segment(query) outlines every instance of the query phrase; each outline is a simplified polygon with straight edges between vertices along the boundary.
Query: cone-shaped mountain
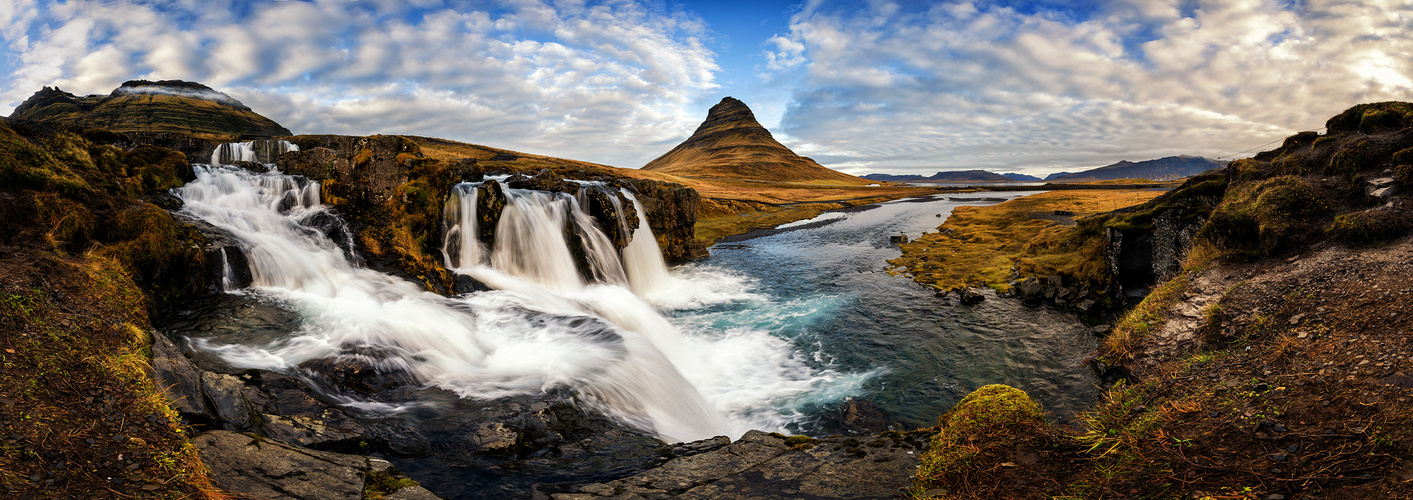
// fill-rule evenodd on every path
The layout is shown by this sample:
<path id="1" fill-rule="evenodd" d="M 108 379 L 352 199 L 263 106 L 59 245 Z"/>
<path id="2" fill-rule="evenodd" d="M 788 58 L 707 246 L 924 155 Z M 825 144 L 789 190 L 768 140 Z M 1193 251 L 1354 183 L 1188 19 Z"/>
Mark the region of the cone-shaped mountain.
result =
<path id="1" fill-rule="evenodd" d="M 793 182 L 824 181 L 829 183 L 866 184 L 873 181 L 838 172 L 820 165 L 812 159 L 798 155 L 774 139 L 770 132 L 758 123 L 749 107 L 737 99 L 727 97 L 711 108 L 706 119 L 688 139 L 670 151 L 645 165 L 643 169 L 687 177 L 721 178 Z"/>
<path id="2" fill-rule="evenodd" d="M 199 83 L 175 80 L 157 81 L 134 80 L 126 82 L 109 94 L 98 94 L 80 97 L 53 87 L 44 87 L 15 109 L 9 118 L 107 129 L 116 132 L 174 132 L 194 134 L 213 134 L 223 136 L 289 136 L 292 132 L 272 120 L 256 113 L 236 99 Z"/>

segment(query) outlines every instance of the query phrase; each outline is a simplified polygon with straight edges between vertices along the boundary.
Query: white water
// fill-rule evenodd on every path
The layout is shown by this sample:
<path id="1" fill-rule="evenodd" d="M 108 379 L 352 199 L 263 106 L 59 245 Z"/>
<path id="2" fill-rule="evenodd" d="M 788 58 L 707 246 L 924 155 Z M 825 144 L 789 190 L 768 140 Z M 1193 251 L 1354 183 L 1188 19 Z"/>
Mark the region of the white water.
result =
<path id="1" fill-rule="evenodd" d="M 254 280 L 251 291 L 284 301 L 301 314 L 302 326 L 293 335 L 267 345 L 197 345 L 240 367 L 287 369 L 307 360 L 335 356 L 347 348 L 376 345 L 389 354 L 376 362 L 381 368 L 403 370 L 422 383 L 450 390 L 464 397 L 488 399 L 568 387 L 585 403 L 626 423 L 670 441 L 699 439 L 719 435 L 737 436 L 749 429 L 783 430 L 799 413 L 793 409 L 807 399 L 833 399 L 852 392 L 866 375 L 845 375 L 806 366 L 788 342 L 758 330 L 716 331 L 702 324 L 685 331 L 667 321 L 655 308 L 690 307 L 755 299 L 745 278 L 697 268 L 689 279 L 669 275 L 643 216 L 616 274 L 602 248 L 608 241 L 571 197 L 506 189 L 508 203 L 497 228 L 497 242 L 489 252 L 475 245 L 474 188 L 458 186 L 445 214 L 447 265 L 488 285 L 496 290 L 451 298 L 429 293 L 412 283 L 353 265 L 333 241 L 302 223 L 328 209 L 319 202 L 318 183 L 301 183 L 277 172 L 258 174 L 232 168 L 197 166 L 197 180 L 175 192 L 186 201 L 184 210 L 234 233 L 246 248 Z M 593 261 L 595 280 L 587 284 L 576 269 L 564 235 L 571 221 Z M 649 289 L 648 300 L 633 293 Z"/>
<path id="2" fill-rule="evenodd" d="M 239 161 L 252 162 L 272 163 L 275 157 L 286 152 L 299 151 L 298 146 L 288 141 L 280 140 L 261 139 L 236 143 L 226 143 L 219 146 L 213 151 L 210 161 L 210 165 L 220 165 L 231 164 Z"/>

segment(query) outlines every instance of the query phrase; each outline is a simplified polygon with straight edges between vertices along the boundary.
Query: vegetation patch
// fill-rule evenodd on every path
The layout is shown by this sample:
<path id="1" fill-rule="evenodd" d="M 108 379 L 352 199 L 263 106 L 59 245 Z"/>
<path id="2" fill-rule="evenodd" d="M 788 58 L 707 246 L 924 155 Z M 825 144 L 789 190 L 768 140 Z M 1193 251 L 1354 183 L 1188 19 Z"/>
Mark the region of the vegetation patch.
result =
<path id="1" fill-rule="evenodd" d="M 1103 228 L 1106 223 L 1134 223 L 1128 218 L 1102 218 L 1086 217 L 1144 203 L 1164 194 L 1158 191 L 1091 190 L 1063 190 L 1028 196 L 989 206 L 964 206 L 955 208 L 937 233 L 928 233 L 912 242 L 900 245 L 904 255 L 889 261 L 890 265 L 909 274 L 915 280 L 941 290 L 950 290 L 977 283 L 1005 290 L 1014 270 L 1020 275 L 1043 276 L 1062 274 L 1082 281 L 1106 279 L 1107 267 L 1104 256 Z M 1056 217 L 1056 213 L 1071 214 Z"/>
<path id="2" fill-rule="evenodd" d="M 1394 210 L 1374 209 L 1337 215 L 1328 231 L 1331 236 L 1342 242 L 1359 245 L 1383 243 L 1405 235 L 1413 225 L 1406 214 Z"/>
<path id="3" fill-rule="evenodd" d="M 1059 437 L 1057 431 L 1044 420 L 1042 407 L 1023 391 L 1005 385 L 996 384 L 982 387 L 971 393 L 939 419 L 938 430 L 923 455 L 910 493 L 913 498 L 1015 498 L 1028 497 L 1049 489 L 1049 485 L 1037 480 L 1043 469 L 1035 467 L 1041 458 L 1041 453 L 1050 453 L 1051 443 Z"/>
<path id="4" fill-rule="evenodd" d="M 1322 197 L 1318 196 L 1304 178 L 1293 176 L 1281 176 L 1257 182 L 1239 184 L 1231 188 L 1222 204 L 1212 213 L 1209 223 L 1203 228 L 1201 236 L 1210 240 L 1223 254 L 1224 259 L 1247 260 L 1273 255 L 1292 248 L 1318 232 L 1313 229 L 1325 227 L 1331 207 Z"/>

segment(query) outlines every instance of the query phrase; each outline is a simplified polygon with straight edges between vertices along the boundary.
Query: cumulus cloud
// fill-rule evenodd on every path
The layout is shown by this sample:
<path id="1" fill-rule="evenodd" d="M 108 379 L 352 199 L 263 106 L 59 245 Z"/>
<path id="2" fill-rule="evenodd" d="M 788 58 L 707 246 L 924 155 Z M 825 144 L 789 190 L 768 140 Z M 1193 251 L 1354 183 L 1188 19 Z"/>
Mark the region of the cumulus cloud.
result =
<path id="1" fill-rule="evenodd" d="M 1326 118 L 1357 102 L 1413 98 L 1413 62 L 1393 54 L 1413 54 L 1413 3 L 1399 0 L 1360 2 L 1325 0 L 1292 3 L 1263 0 L 1118 0 L 1080 18 L 1071 13 L 1040 10 L 1029 12 L 992 2 L 957 2 L 912 9 L 877 1 L 861 8 L 850 2 L 816 1 L 804 7 L 766 54 L 792 62 L 768 68 L 777 79 L 794 65 L 801 68 L 780 130 L 826 164 L 847 165 L 852 170 L 929 172 L 975 168 L 1038 172 L 1099 166 L 1122 159 L 1141 160 L 1174 154 L 1229 155 L 1304 129 L 1320 128 Z"/>
<path id="2" fill-rule="evenodd" d="M 716 87 L 714 54 L 701 43 L 706 28 L 692 15 L 651 9 L 632 1 L 556 2 L 529 0 L 470 2 L 457 0 L 383 1 L 195 2 L 184 0 L 74 0 L 61 4 L 16 3 L 13 11 L 1 11 L 13 69 L 0 96 L 0 112 L 7 113 L 41 86 L 55 85 L 75 93 L 106 93 L 127 79 L 178 79 L 202 82 L 228 94 L 299 133 L 396 133 L 428 135 L 635 168 L 660 153 L 658 143 L 686 134 L 701 119 L 684 110 Z"/>

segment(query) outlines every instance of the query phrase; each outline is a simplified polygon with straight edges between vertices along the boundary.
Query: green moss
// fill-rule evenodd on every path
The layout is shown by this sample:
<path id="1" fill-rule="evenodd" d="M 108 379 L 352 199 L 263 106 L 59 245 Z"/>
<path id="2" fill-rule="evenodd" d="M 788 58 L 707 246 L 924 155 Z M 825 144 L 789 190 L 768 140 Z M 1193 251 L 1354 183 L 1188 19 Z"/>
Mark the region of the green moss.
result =
<path id="1" fill-rule="evenodd" d="M 1312 227 L 1323 226 L 1321 222 L 1328 215 L 1329 207 L 1313 190 L 1304 179 L 1292 176 L 1282 176 L 1255 183 L 1246 183 L 1230 191 L 1222 204 L 1213 211 L 1209 221 L 1200 234 L 1214 244 L 1228 259 L 1245 260 L 1272 255 L 1305 238 Z"/>
<path id="2" fill-rule="evenodd" d="M 392 468 L 383 471 L 369 472 L 364 483 L 362 498 L 366 500 L 374 500 L 381 499 L 403 488 L 418 486 L 420 484 Z"/>
<path id="3" fill-rule="evenodd" d="M 1329 133 L 1358 131 L 1368 133 L 1406 126 L 1413 124 L 1413 104 L 1405 102 L 1389 101 L 1387 102 L 1369 103 L 1356 105 L 1333 117 L 1325 123 Z"/>
<path id="4" fill-rule="evenodd" d="M 1041 445 L 1052 430 L 1043 418 L 1043 411 L 1039 404 L 1023 391 L 1006 385 L 995 384 L 982 387 L 971 393 L 939 419 L 939 430 L 922 456 L 911 492 L 914 497 L 923 497 L 926 493 L 940 490 L 955 493 L 961 492 L 994 469 L 1003 460 L 1007 460 L 1017 443 L 1024 441 L 1032 445 Z"/>
<path id="5" fill-rule="evenodd" d="M 784 444 L 796 450 L 800 450 L 812 448 L 819 440 L 803 435 L 795 435 L 784 439 Z"/>
<path id="6" fill-rule="evenodd" d="M 62 193 L 71 194 L 91 192 L 92 188 L 85 179 L 67 164 L 60 161 L 42 145 L 33 143 L 22 136 L 7 123 L 0 122 L 0 181 L 19 187 L 46 190 L 54 190 Z"/>
<path id="7" fill-rule="evenodd" d="M 1410 228 L 1408 217 L 1398 212 L 1376 209 L 1365 211 L 1349 213 L 1336 216 L 1328 231 L 1330 235 L 1345 243 L 1356 244 L 1375 244 L 1389 241 L 1407 234 Z"/>
<path id="8" fill-rule="evenodd" d="M 1326 145 L 1334 143 L 1338 140 L 1334 137 L 1327 136 L 1316 139 L 1311 145 L 1311 149 L 1318 149 Z"/>
<path id="9" fill-rule="evenodd" d="M 1333 174 L 1352 175 L 1374 166 L 1370 145 L 1368 139 L 1362 139 L 1351 143 L 1347 143 L 1336 152 L 1330 160 L 1330 166 Z"/>

